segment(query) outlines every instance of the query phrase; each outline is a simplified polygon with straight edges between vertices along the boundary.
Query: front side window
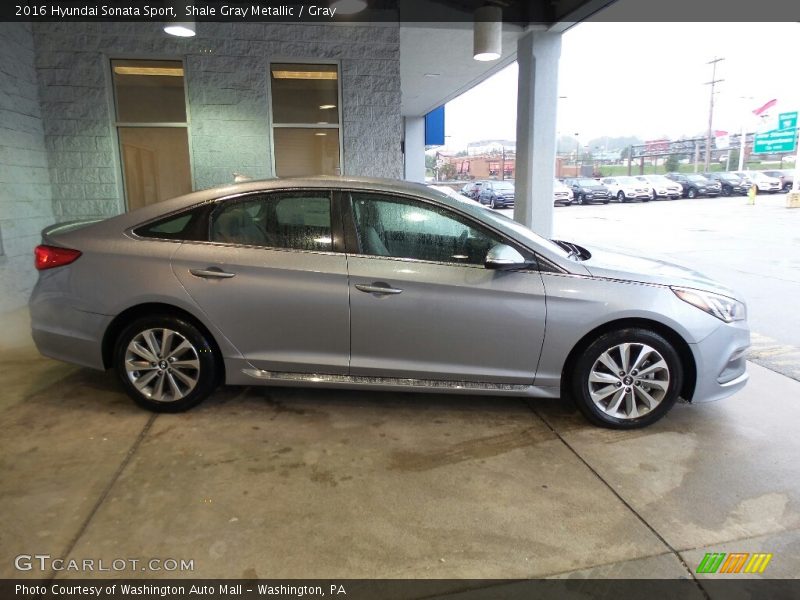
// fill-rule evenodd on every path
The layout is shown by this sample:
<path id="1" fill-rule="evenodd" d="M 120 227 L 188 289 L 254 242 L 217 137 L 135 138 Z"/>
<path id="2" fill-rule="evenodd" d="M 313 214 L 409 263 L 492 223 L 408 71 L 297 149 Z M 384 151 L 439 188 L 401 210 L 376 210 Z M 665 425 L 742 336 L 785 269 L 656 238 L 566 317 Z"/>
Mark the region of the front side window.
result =
<path id="1" fill-rule="evenodd" d="M 229 201 L 217 208 L 212 216 L 210 231 L 211 241 L 215 242 L 314 251 L 332 251 L 331 214 L 331 202 L 330 193 L 326 191 L 309 191 L 305 192 L 281 192 L 262 194 L 241 200 Z"/>
<path id="2" fill-rule="evenodd" d="M 366 193 L 352 193 L 352 205 L 361 252 L 367 255 L 475 265 L 483 265 L 488 251 L 493 246 L 503 242 L 499 236 L 475 225 L 468 220 L 445 209 L 416 200 Z"/>
<path id="3" fill-rule="evenodd" d="M 336 175 L 341 173 L 339 146 L 340 142 L 339 85 L 338 66 L 329 64 L 272 63 L 270 77 L 272 104 L 273 140 L 276 176 L 281 177 L 320 175 Z"/>
<path id="4" fill-rule="evenodd" d="M 128 209 L 131 210 L 156 203 L 192 191 L 183 67 L 181 61 L 145 60 L 113 60 L 112 64 L 117 128 Z"/>

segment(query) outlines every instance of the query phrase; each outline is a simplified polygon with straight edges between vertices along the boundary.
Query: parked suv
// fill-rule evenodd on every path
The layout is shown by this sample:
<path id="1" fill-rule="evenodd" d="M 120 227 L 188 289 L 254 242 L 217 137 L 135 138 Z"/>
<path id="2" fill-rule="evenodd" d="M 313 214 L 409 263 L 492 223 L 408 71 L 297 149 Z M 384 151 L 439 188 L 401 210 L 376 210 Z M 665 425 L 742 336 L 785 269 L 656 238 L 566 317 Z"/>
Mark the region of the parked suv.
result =
<path id="1" fill-rule="evenodd" d="M 484 183 L 483 181 L 471 181 L 463 186 L 461 190 L 461 194 L 465 196 L 474 200 L 477 200 L 481 190 Z"/>
<path id="2" fill-rule="evenodd" d="M 573 178 L 565 180 L 565 184 L 572 189 L 576 204 L 599 203 L 608 204 L 610 200 L 610 194 L 608 188 L 595 179 L 587 178 Z"/>
<path id="3" fill-rule="evenodd" d="M 718 196 L 721 192 L 721 186 L 719 183 L 710 181 L 701 175 L 692 173 L 688 174 L 678 173 L 666 173 L 666 177 L 680 183 L 683 187 L 683 196 L 692 199 L 701 196 Z"/>
<path id="4" fill-rule="evenodd" d="M 730 196 L 735 194 L 740 195 L 746 195 L 748 187 L 743 179 L 735 174 L 730 172 L 715 172 L 702 174 L 708 179 L 719 183 L 721 187 L 721 192 L 723 196 Z"/>
<path id="5" fill-rule="evenodd" d="M 572 190 L 561 181 L 557 179 L 554 182 L 554 205 L 563 205 L 567 206 L 571 205 L 574 197 Z"/>
<path id="6" fill-rule="evenodd" d="M 762 172 L 769 177 L 776 178 L 780 180 L 782 185 L 782 191 L 787 192 L 791 191 L 793 183 L 793 170 L 767 170 Z"/>
<path id="7" fill-rule="evenodd" d="M 514 184 L 509 181 L 485 181 L 482 187 L 478 198 L 481 204 L 488 204 L 492 209 L 499 208 L 514 207 L 515 191 Z"/>
<path id="8" fill-rule="evenodd" d="M 640 175 L 635 177 L 636 179 L 651 185 L 651 199 L 655 200 L 658 198 L 672 199 L 673 200 L 682 197 L 683 192 L 683 188 L 681 184 L 662 175 Z"/>
<path id="9" fill-rule="evenodd" d="M 609 177 L 601 179 L 601 183 L 605 185 L 609 190 L 611 197 L 615 198 L 620 202 L 624 202 L 640 200 L 647 203 L 651 198 L 652 189 L 649 184 L 631 176 L 619 176 L 615 177 Z"/>

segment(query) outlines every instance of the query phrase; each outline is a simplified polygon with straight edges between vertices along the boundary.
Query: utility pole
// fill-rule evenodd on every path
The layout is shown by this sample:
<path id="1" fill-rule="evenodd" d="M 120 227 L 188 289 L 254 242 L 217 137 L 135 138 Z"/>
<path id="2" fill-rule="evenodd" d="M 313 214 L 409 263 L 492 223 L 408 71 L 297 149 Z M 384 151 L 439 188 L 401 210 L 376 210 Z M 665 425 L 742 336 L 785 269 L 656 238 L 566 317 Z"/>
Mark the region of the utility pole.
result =
<path id="1" fill-rule="evenodd" d="M 715 85 L 720 82 L 725 81 L 722 79 L 716 79 L 716 72 L 717 64 L 725 58 L 715 58 L 707 63 L 712 65 L 712 80 L 705 84 L 711 86 L 708 126 L 706 141 L 704 168 L 705 172 L 709 171 L 711 151 L 711 143 L 713 132 L 712 126 L 713 120 Z"/>

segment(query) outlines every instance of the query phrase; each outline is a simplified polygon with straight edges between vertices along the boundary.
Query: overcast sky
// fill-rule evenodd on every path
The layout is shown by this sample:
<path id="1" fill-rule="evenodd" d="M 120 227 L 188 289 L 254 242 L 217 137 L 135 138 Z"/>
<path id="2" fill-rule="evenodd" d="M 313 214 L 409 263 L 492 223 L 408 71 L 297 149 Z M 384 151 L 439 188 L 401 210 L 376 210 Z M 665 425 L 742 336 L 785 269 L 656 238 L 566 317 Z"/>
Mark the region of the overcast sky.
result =
<path id="1" fill-rule="evenodd" d="M 779 111 L 800 109 L 800 78 L 796 66 L 800 53 L 800 23 L 582 23 L 567 31 L 563 36 L 558 95 L 567 97 L 559 100 L 558 129 L 560 135 L 574 135 L 577 131 L 584 141 L 604 135 L 614 136 L 635 135 L 645 139 L 701 135 L 707 130 L 709 91 L 712 69 L 707 63 L 715 57 L 725 57 L 717 66 L 717 78 L 725 80 L 717 85 L 714 118 L 714 129 L 739 132 L 745 114 L 775 97 L 780 102 L 773 110 L 776 118 Z M 517 68 L 516 63 L 446 105 L 447 149 L 465 149 L 467 142 L 485 139 L 515 139 Z M 748 101 L 740 96 L 753 96 Z"/>

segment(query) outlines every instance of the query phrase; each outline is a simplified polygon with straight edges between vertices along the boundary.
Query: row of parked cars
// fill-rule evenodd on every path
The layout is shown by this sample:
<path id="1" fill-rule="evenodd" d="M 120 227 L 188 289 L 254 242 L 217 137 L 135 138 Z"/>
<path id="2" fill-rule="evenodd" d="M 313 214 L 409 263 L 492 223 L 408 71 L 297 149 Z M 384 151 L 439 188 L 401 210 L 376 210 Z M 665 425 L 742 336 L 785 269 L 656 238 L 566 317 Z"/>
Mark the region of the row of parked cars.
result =
<path id="1" fill-rule="evenodd" d="M 606 204 L 613 200 L 620 202 L 647 201 L 661 199 L 667 199 L 746 195 L 753 185 L 759 193 L 789 192 L 793 183 L 792 171 L 784 170 L 763 171 L 712 172 L 706 173 L 669 173 L 662 175 L 617 176 L 601 178 L 584 177 L 556 179 L 554 185 L 554 205 L 562 205 L 600 203 Z M 469 182 L 462 187 L 460 194 L 492 208 L 502 208 L 513 207 L 515 194 L 513 181 L 478 180 Z"/>

